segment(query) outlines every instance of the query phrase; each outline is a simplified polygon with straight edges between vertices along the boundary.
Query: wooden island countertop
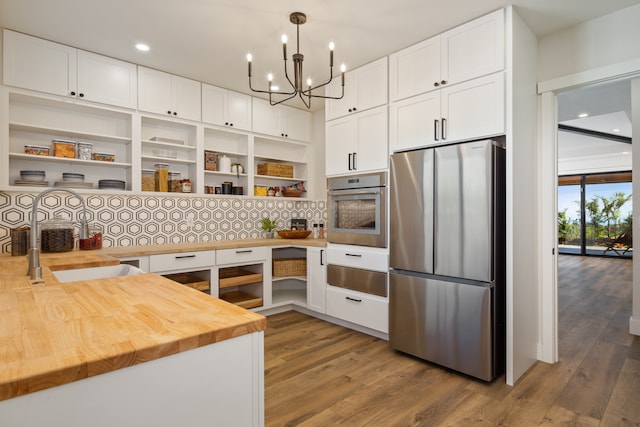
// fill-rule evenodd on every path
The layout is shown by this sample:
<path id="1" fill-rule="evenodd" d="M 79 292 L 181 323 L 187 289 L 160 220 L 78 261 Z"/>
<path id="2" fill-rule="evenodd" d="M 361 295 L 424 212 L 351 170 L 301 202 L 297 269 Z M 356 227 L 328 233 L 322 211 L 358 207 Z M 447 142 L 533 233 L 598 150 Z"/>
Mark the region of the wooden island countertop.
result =
<path id="1" fill-rule="evenodd" d="M 27 257 L 0 256 L 0 401 L 79 380 L 250 333 L 262 331 L 267 327 L 265 317 L 179 284 L 153 273 L 65 283 L 59 283 L 50 271 L 119 264 L 117 257 L 173 252 L 301 243 L 301 241 L 253 240 L 103 249 L 96 251 L 77 251 L 59 254 L 40 254 L 44 284 L 32 285 L 26 274 Z M 324 243 L 304 242 L 311 246 Z"/>

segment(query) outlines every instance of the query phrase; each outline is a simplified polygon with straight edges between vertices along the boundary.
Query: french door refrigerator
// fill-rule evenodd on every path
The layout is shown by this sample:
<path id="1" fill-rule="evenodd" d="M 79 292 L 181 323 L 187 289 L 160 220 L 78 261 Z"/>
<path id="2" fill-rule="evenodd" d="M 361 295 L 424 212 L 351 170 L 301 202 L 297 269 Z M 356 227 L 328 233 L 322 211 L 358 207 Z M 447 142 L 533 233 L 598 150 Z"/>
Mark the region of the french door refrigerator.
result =
<path id="1" fill-rule="evenodd" d="M 391 158 L 390 225 L 389 338 L 392 348 L 486 381 L 491 381 L 504 371 L 505 309 L 505 151 L 501 143 L 490 139 L 393 154 Z"/>

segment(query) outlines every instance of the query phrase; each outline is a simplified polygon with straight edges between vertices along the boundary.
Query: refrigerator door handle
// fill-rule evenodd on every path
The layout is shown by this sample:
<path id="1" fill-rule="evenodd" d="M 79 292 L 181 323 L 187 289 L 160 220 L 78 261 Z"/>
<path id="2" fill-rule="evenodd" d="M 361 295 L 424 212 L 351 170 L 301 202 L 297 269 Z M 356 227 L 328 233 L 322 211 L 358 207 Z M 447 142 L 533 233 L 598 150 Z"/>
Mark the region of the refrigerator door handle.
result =
<path id="1" fill-rule="evenodd" d="M 439 139 L 438 135 L 439 121 L 438 119 L 434 119 L 434 141 L 438 141 Z"/>

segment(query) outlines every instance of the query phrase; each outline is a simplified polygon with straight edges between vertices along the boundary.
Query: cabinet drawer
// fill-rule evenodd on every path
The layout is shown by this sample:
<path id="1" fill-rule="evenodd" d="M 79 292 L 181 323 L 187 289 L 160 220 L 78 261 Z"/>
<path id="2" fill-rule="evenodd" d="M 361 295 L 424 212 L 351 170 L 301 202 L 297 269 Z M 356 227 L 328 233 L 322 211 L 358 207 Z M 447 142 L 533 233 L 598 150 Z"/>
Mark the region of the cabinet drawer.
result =
<path id="1" fill-rule="evenodd" d="M 194 252 L 190 252 L 166 254 L 152 255 L 149 256 L 149 268 L 150 272 L 156 272 L 200 268 L 209 268 L 215 265 L 215 251 L 198 251 Z"/>
<path id="2" fill-rule="evenodd" d="M 251 262 L 262 261 L 268 258 L 269 254 L 269 247 L 253 247 L 251 248 L 242 248 L 218 250 L 216 255 L 217 259 L 217 264 L 221 265 L 242 263 Z"/>
<path id="3" fill-rule="evenodd" d="M 337 265 L 384 272 L 388 272 L 388 249 L 362 247 L 360 246 L 332 245 L 327 248 L 327 263 Z"/>
<path id="4" fill-rule="evenodd" d="M 388 300 L 385 298 L 331 286 L 327 286 L 326 299 L 326 313 L 331 316 L 386 333 L 388 333 Z"/>

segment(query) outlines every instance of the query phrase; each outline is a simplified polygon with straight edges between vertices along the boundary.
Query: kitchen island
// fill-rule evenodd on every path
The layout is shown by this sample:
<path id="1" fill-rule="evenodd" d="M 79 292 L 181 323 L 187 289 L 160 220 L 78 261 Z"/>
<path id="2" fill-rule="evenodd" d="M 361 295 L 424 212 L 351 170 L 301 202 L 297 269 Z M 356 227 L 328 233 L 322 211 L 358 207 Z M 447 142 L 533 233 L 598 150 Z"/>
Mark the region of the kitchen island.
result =
<path id="1" fill-rule="evenodd" d="M 52 271 L 56 270 L 114 265 L 120 262 L 103 250 L 41 255 L 44 284 L 32 285 L 27 275 L 27 261 L 25 257 L 0 256 L 0 426 L 85 426 L 142 425 L 165 426 L 188 425 L 263 426 L 263 332 L 266 327 L 266 318 L 151 273 L 59 284 Z"/>

